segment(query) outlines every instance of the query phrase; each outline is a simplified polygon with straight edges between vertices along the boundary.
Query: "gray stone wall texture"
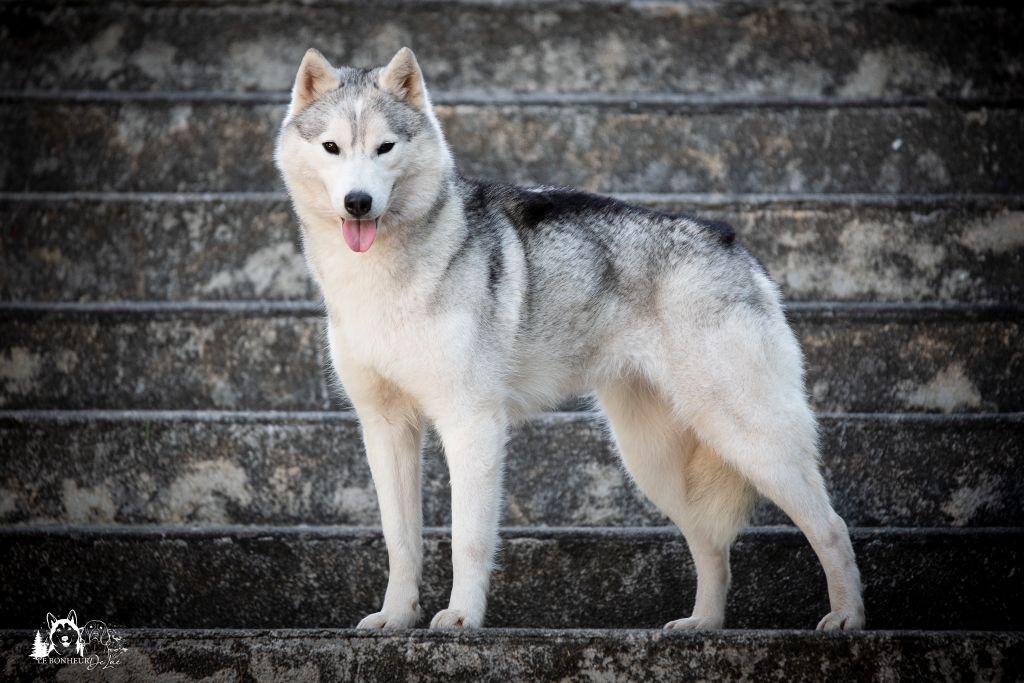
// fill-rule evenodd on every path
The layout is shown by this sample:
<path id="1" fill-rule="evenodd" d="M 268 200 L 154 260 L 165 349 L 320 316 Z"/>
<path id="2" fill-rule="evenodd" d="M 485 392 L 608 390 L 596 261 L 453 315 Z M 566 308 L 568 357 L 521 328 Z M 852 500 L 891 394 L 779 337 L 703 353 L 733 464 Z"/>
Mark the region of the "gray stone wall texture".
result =
<path id="1" fill-rule="evenodd" d="M 638 681 L 1023 680 L 1024 430 L 1024 5 L 1000 0 L 784 0 L 397 0 L 288 3 L 275 0 L 9 0 L 0 4 L 0 677 L 6 680 Z M 824 576 L 807 542 L 778 509 L 763 499 L 735 546 L 726 631 L 663 633 L 661 624 L 689 614 L 696 578 L 683 538 L 631 483 L 591 402 L 583 396 L 518 426 L 509 439 L 502 537 L 485 629 L 452 634 L 423 630 L 451 586 L 450 486 L 442 447 L 432 432 L 424 442 L 425 568 L 420 629 L 372 634 L 351 628 L 384 597 L 388 560 L 357 419 L 324 362 L 323 310 L 305 267 L 298 228 L 270 154 L 297 66 L 306 47 L 317 47 L 337 64 L 380 65 L 403 44 L 415 49 L 462 172 L 491 179 L 575 186 L 650 207 L 728 222 L 780 286 L 806 356 L 808 393 L 820 416 L 823 472 L 836 509 L 849 524 L 864 580 L 869 629 L 853 635 L 810 632 L 828 606 Z M 37 663 L 28 656 L 47 611 L 121 625 L 127 648 L 115 669 Z"/>

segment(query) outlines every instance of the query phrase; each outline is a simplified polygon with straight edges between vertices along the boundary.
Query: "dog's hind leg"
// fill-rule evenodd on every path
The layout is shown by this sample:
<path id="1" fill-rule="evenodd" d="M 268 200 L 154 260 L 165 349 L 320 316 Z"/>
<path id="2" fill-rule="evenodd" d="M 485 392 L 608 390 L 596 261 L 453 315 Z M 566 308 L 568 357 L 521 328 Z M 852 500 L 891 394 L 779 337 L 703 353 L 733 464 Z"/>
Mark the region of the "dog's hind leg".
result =
<path id="1" fill-rule="evenodd" d="M 692 616 L 665 624 L 669 629 L 704 629 L 721 628 L 724 622 L 727 593 L 730 581 L 729 548 L 738 531 L 748 520 L 754 494 L 747 482 L 708 448 L 697 441 L 692 431 L 681 426 L 669 406 L 645 380 L 634 378 L 605 386 L 598 393 L 598 398 L 608 418 L 622 461 L 639 487 L 656 506 L 680 528 L 688 544 L 697 571 L 697 590 Z"/>
<path id="2" fill-rule="evenodd" d="M 807 426 L 782 420 L 771 429 L 766 425 L 753 426 L 720 414 L 701 419 L 698 429 L 701 437 L 714 444 L 717 450 L 764 495 L 777 504 L 804 533 L 822 564 L 827 580 L 831 610 L 818 624 L 818 630 L 849 630 L 863 627 L 865 620 L 859 574 L 847 526 L 832 508 L 818 467 L 815 438 Z"/>
<path id="3" fill-rule="evenodd" d="M 804 394 L 799 348 L 788 329 L 771 331 L 768 335 L 739 321 L 729 321 L 707 338 L 704 357 L 716 349 L 718 362 L 701 369 L 691 366 L 689 374 L 676 380 L 678 384 L 688 383 L 691 395 L 689 405 L 682 399 L 678 407 L 703 443 L 707 443 L 759 491 L 782 509 L 806 536 L 824 568 L 832 610 L 817 624 L 820 630 L 863 628 L 865 618 L 860 579 L 847 526 L 831 507 L 819 465 L 816 422 Z"/>

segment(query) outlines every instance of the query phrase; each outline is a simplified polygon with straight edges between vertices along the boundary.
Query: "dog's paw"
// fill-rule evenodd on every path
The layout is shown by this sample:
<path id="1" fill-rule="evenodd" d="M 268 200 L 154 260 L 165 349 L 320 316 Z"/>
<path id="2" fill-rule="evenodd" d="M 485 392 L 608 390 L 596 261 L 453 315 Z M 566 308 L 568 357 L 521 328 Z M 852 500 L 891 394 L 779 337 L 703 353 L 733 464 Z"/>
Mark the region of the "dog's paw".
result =
<path id="1" fill-rule="evenodd" d="M 835 611 L 831 612 L 821 619 L 817 626 L 816 630 L 821 631 L 834 631 L 838 630 L 847 631 L 858 630 L 863 628 L 865 624 L 865 616 L 863 611 L 853 610 L 847 611 Z"/>
<path id="2" fill-rule="evenodd" d="M 360 621 L 356 628 L 361 629 L 405 629 L 414 626 L 418 619 L 418 612 L 416 611 L 401 613 L 380 611 L 367 616 Z"/>
<path id="3" fill-rule="evenodd" d="M 664 630 L 710 630 L 722 628 L 724 621 L 721 619 L 696 617 L 690 617 L 676 620 L 669 622 L 663 626 Z"/>
<path id="4" fill-rule="evenodd" d="M 474 628 L 480 627 L 482 619 L 472 619 L 462 610 L 449 608 L 438 612 L 433 618 L 430 624 L 430 629 Z"/>

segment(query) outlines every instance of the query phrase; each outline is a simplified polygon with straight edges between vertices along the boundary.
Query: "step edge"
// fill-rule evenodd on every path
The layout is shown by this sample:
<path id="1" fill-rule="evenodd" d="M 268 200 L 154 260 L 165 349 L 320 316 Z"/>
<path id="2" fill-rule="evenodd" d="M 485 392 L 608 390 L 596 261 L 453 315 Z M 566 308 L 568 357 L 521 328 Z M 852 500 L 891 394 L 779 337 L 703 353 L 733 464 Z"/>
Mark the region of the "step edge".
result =
<path id="1" fill-rule="evenodd" d="M 786 95 L 759 95 L 661 92 L 613 94 L 585 92 L 581 93 L 537 92 L 531 93 L 450 90 L 433 92 L 430 97 L 435 105 L 445 107 L 593 108 L 608 109 L 694 111 L 818 109 L 928 109 L 939 107 L 966 109 L 1015 109 L 1024 107 L 1024 97 L 1013 95 L 967 96 L 951 95 L 897 95 L 869 97 Z M 290 100 L 290 92 L 283 91 L 147 90 L 59 89 L 0 89 L 0 102 L 39 102 L 69 104 L 215 104 L 286 105 Z"/>
<path id="2" fill-rule="evenodd" d="M 357 417 L 353 410 L 307 411 L 240 410 L 159 410 L 107 409 L 103 410 L 16 409 L 0 411 L 0 424 L 82 422 L 171 422 L 279 425 L 285 423 L 307 423 L 312 424 L 355 421 Z M 820 421 L 840 423 L 909 424 L 926 424 L 947 423 L 958 426 L 998 424 L 1024 424 L 1024 411 L 979 413 L 855 412 L 820 412 L 816 414 Z M 523 423 L 527 425 L 592 423 L 599 427 L 604 418 L 598 410 L 566 411 L 541 411 Z"/>
<path id="3" fill-rule="evenodd" d="M 1024 208 L 1024 193 L 752 193 L 600 192 L 596 193 L 612 196 L 628 203 L 651 204 L 691 204 L 697 207 L 726 207 L 749 208 L 769 206 L 876 207 L 904 209 L 925 208 Z M 103 202 L 110 203 L 284 203 L 290 201 L 286 192 L 280 191 L 162 192 L 133 192 L 77 190 L 69 191 L 20 191 L 0 190 L 0 203 L 18 204 L 29 203 Z"/>
<path id="4" fill-rule="evenodd" d="M 322 302 L 314 300 L 208 300 L 168 301 L 146 300 L 72 302 L 66 301 L 0 301 L 0 317 L 9 318 L 39 317 L 114 316 L 144 317 L 149 316 L 175 316 L 232 315 L 258 317 L 321 317 L 325 314 Z M 801 320 L 820 318 L 874 319 L 945 318 L 957 320 L 1015 320 L 1024 316 L 1024 304 L 1005 303 L 929 302 L 869 302 L 815 301 L 811 302 L 790 302 L 783 305 L 789 317 Z"/>
<path id="5" fill-rule="evenodd" d="M 0 525 L 0 537 L 11 542 L 18 540 L 63 539 L 75 537 L 97 540 L 125 539 L 146 542 L 176 540 L 218 541 L 295 539 L 320 540 L 383 541 L 383 533 L 380 527 L 325 525 L 225 525 L 197 526 L 147 524 L 98 526 L 46 525 L 33 526 Z M 675 526 L 568 527 L 504 526 L 499 529 L 502 541 L 544 541 L 600 539 L 661 541 L 672 540 L 682 541 L 683 537 Z M 1024 527 L 1001 526 L 979 527 L 849 527 L 851 539 L 868 541 L 890 538 L 907 540 L 941 538 L 947 539 L 968 538 L 994 540 L 1004 539 L 1019 543 L 1024 542 Z M 739 533 L 738 542 L 755 538 L 776 538 L 803 542 L 804 534 L 794 526 L 767 525 L 759 527 L 746 527 Z M 450 527 L 431 527 L 422 529 L 423 540 L 444 540 L 451 537 Z"/>
<path id="6" fill-rule="evenodd" d="M 947 630 L 901 629 L 865 630 L 827 634 L 823 634 L 810 629 L 720 629 L 713 631 L 674 631 L 670 633 L 658 628 L 628 628 L 624 629 L 568 628 L 564 629 L 511 627 L 484 627 L 467 631 L 444 631 L 416 628 L 393 631 L 347 628 L 118 628 L 129 641 L 151 639 L 186 640 L 192 639 L 215 640 L 268 637 L 280 640 L 292 640 L 316 638 L 405 639 L 423 638 L 439 641 L 455 641 L 522 638 L 548 640 L 553 637 L 565 639 L 622 638 L 661 638 L 666 637 L 704 641 L 709 639 L 746 640 L 753 638 L 785 638 L 821 641 L 838 638 L 858 640 L 925 638 L 929 639 L 1000 638 L 1024 639 L 1024 630 Z M 31 638 L 36 629 L 0 628 L 0 639 Z"/>

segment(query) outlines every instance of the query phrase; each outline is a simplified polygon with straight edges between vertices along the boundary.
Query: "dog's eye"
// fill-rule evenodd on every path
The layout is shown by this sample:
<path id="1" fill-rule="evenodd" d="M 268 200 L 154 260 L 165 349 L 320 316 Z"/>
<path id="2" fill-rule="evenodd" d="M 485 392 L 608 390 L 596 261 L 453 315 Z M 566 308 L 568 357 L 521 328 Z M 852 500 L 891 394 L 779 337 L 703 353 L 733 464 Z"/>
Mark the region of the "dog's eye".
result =
<path id="1" fill-rule="evenodd" d="M 377 150 L 378 155 L 382 155 L 387 153 L 392 150 L 395 144 L 394 142 L 385 142 L 380 145 Z"/>
<path id="2" fill-rule="evenodd" d="M 339 154 L 339 149 L 336 143 L 332 141 L 328 141 L 323 143 L 323 148 L 329 153 L 333 155 Z"/>

